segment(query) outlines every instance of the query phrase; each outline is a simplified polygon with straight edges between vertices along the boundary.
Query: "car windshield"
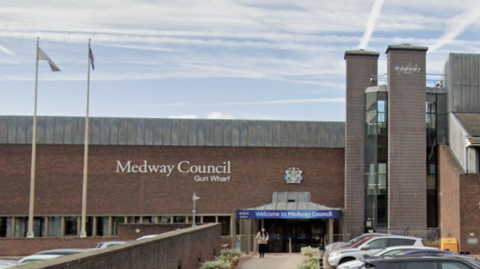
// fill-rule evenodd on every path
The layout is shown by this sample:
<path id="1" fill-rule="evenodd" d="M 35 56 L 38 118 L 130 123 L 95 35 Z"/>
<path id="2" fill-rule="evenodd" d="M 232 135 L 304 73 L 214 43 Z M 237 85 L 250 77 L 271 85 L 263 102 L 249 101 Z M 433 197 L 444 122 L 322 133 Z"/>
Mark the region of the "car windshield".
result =
<path id="1" fill-rule="evenodd" d="M 372 238 L 373 237 L 366 237 L 356 243 L 351 245 L 352 249 L 353 248 L 357 247 L 366 241 Z"/>
<path id="2" fill-rule="evenodd" d="M 98 243 L 96 247 L 97 248 L 101 248 L 103 244 L 104 243 Z"/>

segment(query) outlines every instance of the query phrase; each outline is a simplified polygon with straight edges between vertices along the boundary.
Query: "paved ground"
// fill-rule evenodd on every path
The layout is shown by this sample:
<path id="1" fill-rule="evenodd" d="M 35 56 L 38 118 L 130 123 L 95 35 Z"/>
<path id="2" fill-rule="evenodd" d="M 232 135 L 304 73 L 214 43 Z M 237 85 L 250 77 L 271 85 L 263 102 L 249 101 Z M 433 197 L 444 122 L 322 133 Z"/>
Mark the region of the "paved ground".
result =
<path id="1" fill-rule="evenodd" d="M 251 255 L 245 255 L 241 257 L 238 269 L 296 269 L 300 263 L 301 257 L 299 253 L 290 254 L 286 253 L 266 253 L 264 258 L 259 258 L 259 255 L 257 253 L 254 257 L 251 253 Z"/>

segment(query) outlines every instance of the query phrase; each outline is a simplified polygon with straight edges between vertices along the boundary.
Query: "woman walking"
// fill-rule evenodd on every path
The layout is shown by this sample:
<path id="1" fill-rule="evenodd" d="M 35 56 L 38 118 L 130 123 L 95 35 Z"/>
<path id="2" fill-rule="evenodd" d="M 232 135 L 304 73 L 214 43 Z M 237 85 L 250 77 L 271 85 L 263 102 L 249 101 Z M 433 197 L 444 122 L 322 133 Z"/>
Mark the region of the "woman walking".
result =
<path id="1" fill-rule="evenodd" d="M 260 258 L 264 258 L 267 244 L 269 239 L 268 233 L 266 232 L 265 228 L 261 228 L 261 231 L 258 232 L 256 236 L 256 238 L 258 241 Z"/>

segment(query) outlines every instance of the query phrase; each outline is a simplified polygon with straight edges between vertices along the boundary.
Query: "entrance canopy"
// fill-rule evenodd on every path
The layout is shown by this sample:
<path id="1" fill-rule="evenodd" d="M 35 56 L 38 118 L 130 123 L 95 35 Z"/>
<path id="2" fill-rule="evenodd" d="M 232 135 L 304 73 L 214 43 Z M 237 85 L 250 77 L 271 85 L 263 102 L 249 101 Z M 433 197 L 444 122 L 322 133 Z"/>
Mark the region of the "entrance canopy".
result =
<path id="1" fill-rule="evenodd" d="M 331 208 L 311 202 L 311 197 L 309 192 L 273 192 L 273 199 L 272 203 L 267 204 L 253 208 L 237 210 L 237 219 L 339 219 L 342 215 L 342 208 Z"/>

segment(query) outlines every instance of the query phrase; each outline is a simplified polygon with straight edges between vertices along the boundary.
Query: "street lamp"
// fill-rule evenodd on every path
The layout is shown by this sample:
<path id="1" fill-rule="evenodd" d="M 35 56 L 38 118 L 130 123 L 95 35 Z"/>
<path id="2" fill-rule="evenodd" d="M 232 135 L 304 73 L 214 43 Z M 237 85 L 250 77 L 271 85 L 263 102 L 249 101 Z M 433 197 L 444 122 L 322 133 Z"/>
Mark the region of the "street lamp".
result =
<path id="1" fill-rule="evenodd" d="M 193 203 L 193 211 L 192 209 L 193 216 L 193 220 L 192 227 L 196 227 L 196 216 L 195 218 L 196 210 L 196 200 L 198 200 L 201 198 L 197 196 L 196 195 L 194 191 L 193 195 L 193 199 L 192 197 Z"/>

